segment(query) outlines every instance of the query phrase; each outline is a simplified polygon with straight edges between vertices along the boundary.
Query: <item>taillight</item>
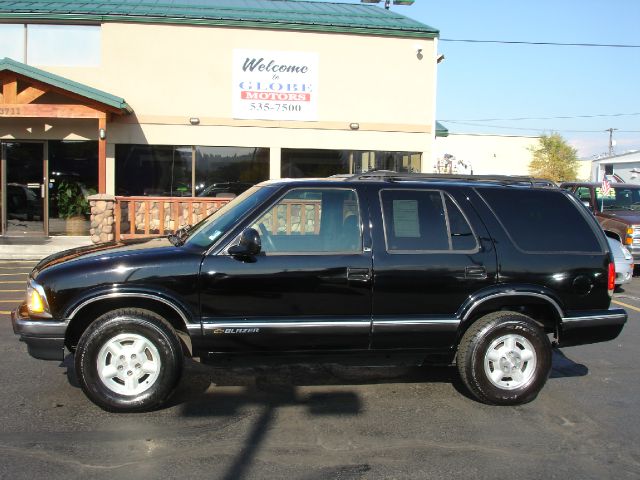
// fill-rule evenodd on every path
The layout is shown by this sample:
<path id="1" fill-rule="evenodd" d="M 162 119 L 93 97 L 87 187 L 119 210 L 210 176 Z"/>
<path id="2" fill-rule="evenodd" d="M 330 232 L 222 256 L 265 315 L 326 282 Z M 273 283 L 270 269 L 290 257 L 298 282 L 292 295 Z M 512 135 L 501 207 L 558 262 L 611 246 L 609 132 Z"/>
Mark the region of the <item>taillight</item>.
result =
<path id="1" fill-rule="evenodd" d="M 615 267 L 614 262 L 610 262 L 608 266 L 608 289 L 610 294 L 613 294 L 613 292 L 615 288 Z"/>

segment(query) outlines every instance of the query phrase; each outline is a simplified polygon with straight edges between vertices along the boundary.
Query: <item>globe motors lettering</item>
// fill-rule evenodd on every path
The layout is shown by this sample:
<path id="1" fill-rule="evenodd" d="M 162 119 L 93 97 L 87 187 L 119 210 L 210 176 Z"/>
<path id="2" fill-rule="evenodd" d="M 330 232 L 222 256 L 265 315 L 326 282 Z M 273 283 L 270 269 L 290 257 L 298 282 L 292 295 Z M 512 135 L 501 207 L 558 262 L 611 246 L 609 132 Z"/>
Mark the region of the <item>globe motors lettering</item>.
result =
<path id="1" fill-rule="evenodd" d="M 240 96 L 241 100 L 256 101 L 299 102 L 310 102 L 313 89 L 313 85 L 305 82 L 308 78 L 310 67 L 304 64 L 284 63 L 279 63 L 275 60 L 262 57 L 250 57 L 246 56 L 241 70 L 248 75 L 252 73 L 257 74 L 261 78 L 245 79 L 239 82 Z M 287 74 L 284 78 L 280 80 L 280 74 Z M 302 76 L 298 82 L 294 75 Z M 272 78 L 266 79 L 267 75 Z"/>

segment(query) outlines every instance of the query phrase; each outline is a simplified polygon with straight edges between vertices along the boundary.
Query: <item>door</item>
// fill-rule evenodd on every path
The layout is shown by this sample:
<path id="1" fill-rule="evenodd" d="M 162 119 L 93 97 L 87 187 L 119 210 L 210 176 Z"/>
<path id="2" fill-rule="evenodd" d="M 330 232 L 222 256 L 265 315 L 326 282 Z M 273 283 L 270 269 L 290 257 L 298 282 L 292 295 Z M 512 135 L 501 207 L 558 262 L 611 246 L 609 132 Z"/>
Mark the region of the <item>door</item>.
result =
<path id="1" fill-rule="evenodd" d="M 45 146 L 43 142 L 2 142 L 2 212 L 3 234 L 10 236 L 43 236 L 45 232 L 45 211 L 44 207 L 45 185 Z"/>
<path id="2" fill-rule="evenodd" d="M 370 198 L 373 227 L 374 273 L 372 349 L 401 348 L 441 348 L 453 345 L 460 321 L 456 314 L 471 294 L 496 282 L 496 258 L 494 248 L 485 227 L 468 200 L 470 192 L 462 194 L 459 190 L 389 187 L 378 192 Z"/>
<path id="3" fill-rule="evenodd" d="M 201 269 L 201 310 L 204 334 L 210 351 L 312 351 L 368 348 L 371 323 L 371 250 L 363 246 L 369 244 L 366 212 L 355 190 L 343 188 L 295 188 L 245 222 L 245 227 L 252 227 L 260 233 L 263 252 L 251 258 L 236 258 L 223 252 L 206 256 Z"/>

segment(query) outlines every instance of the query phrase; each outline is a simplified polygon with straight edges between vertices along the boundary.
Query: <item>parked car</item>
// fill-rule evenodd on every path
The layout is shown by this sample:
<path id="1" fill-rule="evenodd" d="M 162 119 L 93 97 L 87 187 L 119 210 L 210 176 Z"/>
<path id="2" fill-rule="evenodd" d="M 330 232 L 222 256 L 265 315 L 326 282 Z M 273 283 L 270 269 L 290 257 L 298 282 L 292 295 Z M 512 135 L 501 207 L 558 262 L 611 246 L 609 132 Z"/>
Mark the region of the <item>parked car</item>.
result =
<path id="1" fill-rule="evenodd" d="M 240 182 L 216 182 L 218 183 L 213 183 L 202 188 L 196 195 L 200 197 L 230 197 L 232 198 L 242 193 L 254 185 L 252 183 Z"/>
<path id="2" fill-rule="evenodd" d="M 12 315 L 13 328 L 36 358 L 61 360 L 65 349 L 75 354 L 75 370 L 84 393 L 96 404 L 110 411 L 139 411 L 158 407 L 167 400 L 180 379 L 185 354 L 207 363 L 232 362 L 240 358 L 260 364 L 276 361 L 381 364 L 456 364 L 464 384 L 479 401 L 508 406 L 532 401 L 544 385 L 551 369 L 552 345 L 569 346 L 610 340 L 619 335 L 627 318 L 625 310 L 609 308 L 616 277 L 611 250 L 594 217 L 568 192 L 539 182 L 509 177 L 466 177 L 372 172 L 360 175 L 318 179 L 268 181 L 252 187 L 199 224 L 179 235 L 77 248 L 43 259 L 30 273 L 26 300 Z"/>
<path id="3" fill-rule="evenodd" d="M 630 250 L 637 264 L 640 259 L 640 185 L 621 183 L 612 183 L 611 188 L 606 195 L 601 195 L 601 183 L 573 182 L 561 183 L 560 187 L 570 191 L 576 195 L 587 208 L 593 213 L 607 235 L 617 239 Z"/>
<path id="4" fill-rule="evenodd" d="M 634 268 L 634 262 L 633 257 L 627 248 L 618 241 L 617 239 L 607 238 L 611 250 L 614 258 L 616 277 L 615 283 L 616 287 L 627 283 L 632 280 Z"/>

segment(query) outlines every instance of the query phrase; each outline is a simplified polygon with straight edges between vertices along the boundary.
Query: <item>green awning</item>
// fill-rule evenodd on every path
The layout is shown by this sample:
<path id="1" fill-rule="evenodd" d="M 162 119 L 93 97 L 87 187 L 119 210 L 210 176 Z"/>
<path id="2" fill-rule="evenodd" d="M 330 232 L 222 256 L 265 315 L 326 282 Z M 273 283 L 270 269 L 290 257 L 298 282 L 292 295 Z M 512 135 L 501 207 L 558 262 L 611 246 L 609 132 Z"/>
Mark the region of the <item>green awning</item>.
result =
<path id="1" fill-rule="evenodd" d="M 104 105 L 122 111 L 122 113 L 130 113 L 133 111 L 124 99 L 94 88 L 51 73 L 8 58 L 0 59 L 0 72 L 9 71 L 27 78 L 76 94 Z"/>
<path id="2" fill-rule="evenodd" d="M 450 134 L 449 133 L 448 129 L 443 125 L 440 122 L 436 121 L 436 137 L 446 137 Z"/>

